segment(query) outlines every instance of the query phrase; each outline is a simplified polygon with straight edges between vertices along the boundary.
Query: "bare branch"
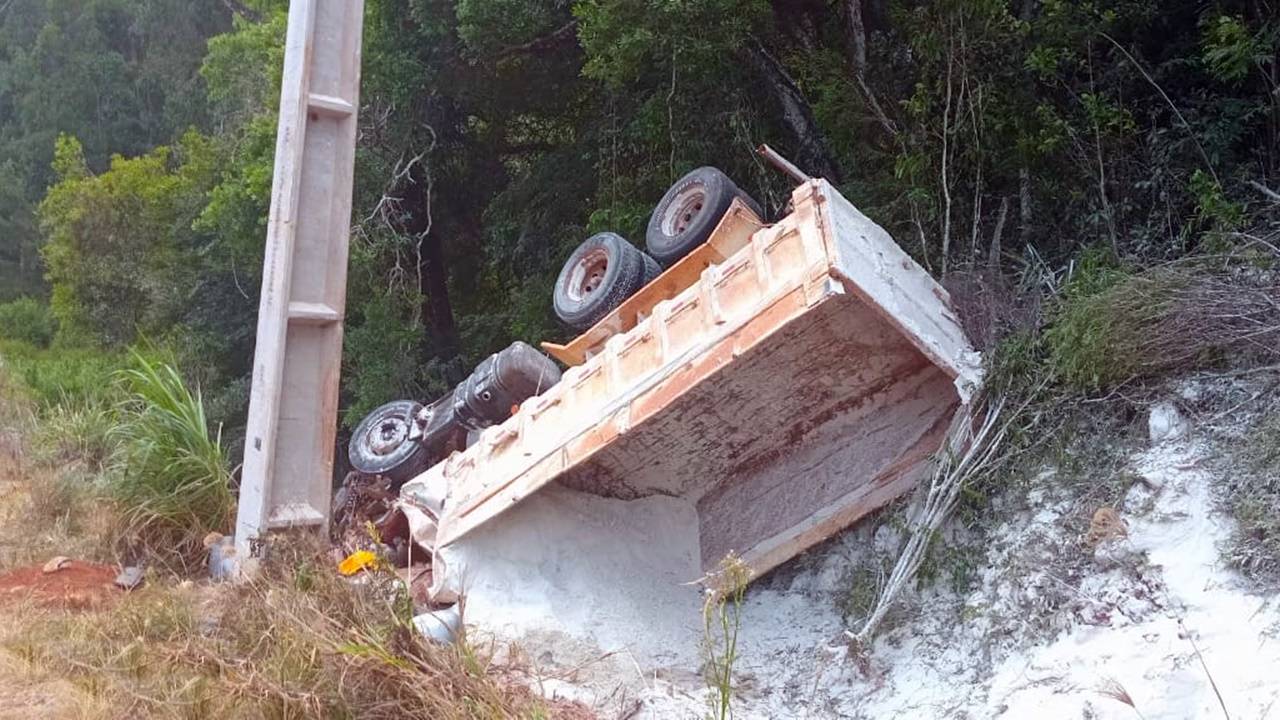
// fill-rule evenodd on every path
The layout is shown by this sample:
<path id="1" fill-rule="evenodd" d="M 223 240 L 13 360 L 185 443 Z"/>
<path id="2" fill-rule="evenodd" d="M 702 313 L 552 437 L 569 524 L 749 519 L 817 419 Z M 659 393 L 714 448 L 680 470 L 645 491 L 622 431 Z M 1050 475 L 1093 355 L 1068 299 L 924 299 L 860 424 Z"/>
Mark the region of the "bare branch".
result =
<path id="1" fill-rule="evenodd" d="M 1275 203 L 1280 203 L 1280 193 L 1275 192 L 1258 181 L 1248 179 L 1247 184 L 1257 190 Z"/>
<path id="2" fill-rule="evenodd" d="M 950 230 L 952 201 L 950 189 L 951 184 L 948 172 L 949 157 L 951 150 L 949 141 L 952 130 L 950 125 L 953 94 L 953 77 L 954 57 L 953 48 L 949 47 L 947 55 L 946 82 L 946 92 L 942 126 L 941 187 L 944 201 L 943 214 L 943 227 L 941 245 L 941 273 L 944 278 L 947 274 L 951 235 Z"/>
<path id="3" fill-rule="evenodd" d="M 1205 164 L 1206 168 L 1214 178 L 1215 183 L 1221 184 L 1211 161 L 1196 135 L 1179 110 L 1162 88 L 1152 77 L 1133 55 L 1108 34 L 1104 32 L 1099 34 L 1114 45 L 1140 72 L 1150 85 L 1154 87 L 1174 113 L 1197 148 Z"/>
<path id="4" fill-rule="evenodd" d="M 943 445 L 936 456 L 936 462 L 930 483 L 920 488 L 909 537 L 870 615 L 857 633 L 846 630 L 845 635 L 858 647 L 866 647 L 887 612 L 923 562 L 935 533 L 956 507 L 962 489 L 989 469 L 1013 421 L 1025 410 L 1027 401 L 1006 414 L 1004 397 L 990 397 L 984 389 L 974 404 L 960 409 L 953 421 Z"/>
<path id="5" fill-rule="evenodd" d="M 846 0 L 845 5 L 850 41 L 850 63 L 855 80 L 869 107 L 879 123 L 890 137 L 897 138 L 899 129 L 882 107 L 866 80 L 866 73 L 868 61 L 866 32 L 862 9 L 862 0 Z"/>
<path id="6" fill-rule="evenodd" d="M 999 263 L 1002 250 L 1002 236 L 1009 208 L 1009 200 L 1006 196 L 1001 198 L 1001 203 L 991 243 L 989 247 L 987 263 L 989 272 L 994 276 L 998 277 Z"/>
<path id="7" fill-rule="evenodd" d="M 1030 231 L 1033 218 L 1033 212 L 1030 170 L 1023 164 L 1018 170 L 1019 184 L 1019 243 L 1024 246 L 1029 244 Z"/>
<path id="8" fill-rule="evenodd" d="M 577 20 L 575 19 L 548 34 L 540 36 L 528 42 L 519 45 L 511 46 L 501 49 L 495 56 L 499 59 L 505 59 L 517 55 L 541 53 L 572 40 L 576 41 Z"/>
<path id="9" fill-rule="evenodd" d="M 855 78 L 864 97 L 880 124 L 891 137 L 897 138 L 900 133 L 895 123 L 889 117 L 880 104 L 865 79 L 862 75 L 857 75 Z"/>
<path id="10" fill-rule="evenodd" d="M 261 22 L 263 18 L 261 13 L 245 5 L 238 0 L 222 0 L 225 7 L 234 14 L 253 22 Z"/>

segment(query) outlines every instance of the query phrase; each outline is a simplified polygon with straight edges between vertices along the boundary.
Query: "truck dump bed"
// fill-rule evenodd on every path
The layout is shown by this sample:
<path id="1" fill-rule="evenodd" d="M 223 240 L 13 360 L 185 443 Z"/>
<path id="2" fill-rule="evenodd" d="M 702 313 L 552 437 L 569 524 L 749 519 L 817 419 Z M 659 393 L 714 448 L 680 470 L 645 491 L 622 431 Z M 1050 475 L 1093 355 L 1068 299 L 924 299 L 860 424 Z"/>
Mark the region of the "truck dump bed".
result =
<path id="1" fill-rule="evenodd" d="M 793 192 L 793 212 L 776 224 L 741 234 L 740 248 L 702 270 L 700 278 L 679 293 L 634 316 L 628 329 L 610 337 L 565 373 L 561 382 L 522 406 L 506 423 L 486 430 L 474 445 L 438 464 L 405 486 L 401 505 L 430 515 L 430 528 L 415 527 L 415 538 L 439 550 L 458 543 L 482 526 L 502 527 L 505 513 L 550 485 L 625 501 L 659 495 L 681 499 L 696 508 L 697 557 L 707 572 L 732 550 L 759 576 L 910 489 L 925 472 L 955 413 L 978 378 L 978 361 L 951 311 L 946 293 L 879 228 L 825 182 L 815 179 Z M 709 244 L 724 246 L 729 218 Z M 438 561 L 436 588 L 451 585 Z"/>

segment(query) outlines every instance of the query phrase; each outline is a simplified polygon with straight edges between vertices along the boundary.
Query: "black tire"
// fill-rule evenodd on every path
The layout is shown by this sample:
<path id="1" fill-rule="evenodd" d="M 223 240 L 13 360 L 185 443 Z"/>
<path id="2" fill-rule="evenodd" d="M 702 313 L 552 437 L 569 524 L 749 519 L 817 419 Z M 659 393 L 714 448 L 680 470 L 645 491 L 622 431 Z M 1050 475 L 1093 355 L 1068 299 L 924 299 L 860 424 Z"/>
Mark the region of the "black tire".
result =
<path id="1" fill-rule="evenodd" d="M 419 442 L 408 438 L 415 417 L 423 405 L 407 399 L 382 405 L 367 415 L 356 428 L 349 443 L 349 458 L 354 469 L 365 474 L 383 476 L 395 482 L 404 482 L 428 467 L 429 451 Z"/>
<path id="2" fill-rule="evenodd" d="M 658 277 L 662 272 L 662 268 L 658 262 L 649 255 L 643 253 L 644 269 L 643 285 L 646 285 Z"/>
<path id="3" fill-rule="evenodd" d="M 605 232 L 590 237 L 579 246 L 565 263 L 555 285 L 553 296 L 553 305 L 557 317 L 569 327 L 579 331 L 588 329 L 646 284 L 647 273 L 644 254 L 617 234 Z"/>
<path id="4" fill-rule="evenodd" d="M 704 167 L 694 170 L 683 177 L 668 190 L 653 211 L 646 232 L 646 245 L 648 253 L 664 267 L 668 267 L 708 239 L 732 202 L 741 192 L 725 174 L 716 168 Z"/>

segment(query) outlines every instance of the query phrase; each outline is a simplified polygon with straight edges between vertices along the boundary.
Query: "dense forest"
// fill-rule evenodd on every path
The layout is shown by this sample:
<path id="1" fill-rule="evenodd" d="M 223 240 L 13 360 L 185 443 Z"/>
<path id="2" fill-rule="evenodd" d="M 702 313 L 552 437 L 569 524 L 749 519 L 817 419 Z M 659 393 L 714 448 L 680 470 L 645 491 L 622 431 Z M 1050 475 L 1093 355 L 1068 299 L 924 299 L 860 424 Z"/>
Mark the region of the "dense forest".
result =
<path id="1" fill-rule="evenodd" d="M 428 398 L 463 377 L 476 360 L 512 340 L 564 337 L 550 309 L 550 288 L 564 258 L 587 234 L 608 229 L 639 242 L 651 208 L 674 178 L 699 165 L 718 165 L 776 215 L 787 200 L 790 183 L 752 154 L 757 143 L 769 142 L 810 173 L 826 177 L 938 277 L 989 307 L 979 342 L 1024 319 L 1018 289 L 1057 283 L 1082 254 L 1128 268 L 1247 245 L 1252 219 L 1280 197 L 1280 10 L 1266 0 L 368 0 L 343 390 L 346 423 L 392 397 Z M 211 413 L 233 438 L 244 417 L 269 193 L 286 4 L 283 0 L 4 0 L 0 7 L 0 280 L 0 330 L 67 353 L 110 355 L 131 346 L 164 345 L 202 387 Z"/>

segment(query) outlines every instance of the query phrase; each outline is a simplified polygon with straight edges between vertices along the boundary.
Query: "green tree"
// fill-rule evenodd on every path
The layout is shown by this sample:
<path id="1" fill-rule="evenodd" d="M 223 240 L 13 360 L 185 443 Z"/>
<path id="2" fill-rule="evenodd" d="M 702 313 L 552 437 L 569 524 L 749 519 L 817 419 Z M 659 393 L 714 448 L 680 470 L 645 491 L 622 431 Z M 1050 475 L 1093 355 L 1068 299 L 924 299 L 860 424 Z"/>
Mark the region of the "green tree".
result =
<path id="1" fill-rule="evenodd" d="M 63 133 L 79 138 L 87 165 L 96 172 L 106 169 L 113 154 L 139 155 L 172 141 L 190 126 L 204 127 L 209 121 L 203 84 L 197 71 L 205 52 L 205 40 L 228 29 L 231 14 L 220 0 L 33 0 L 7 3 L 0 7 L 0 158 L 4 158 L 0 180 L 0 296 L 40 290 L 41 270 L 34 261 L 38 230 L 31 213 L 54 178 L 50 172 L 56 138 Z"/>
<path id="2" fill-rule="evenodd" d="M 565 336 L 550 313 L 549 292 L 562 260 L 589 233 L 612 229 L 640 246 L 650 210 L 671 181 L 696 165 L 718 165 L 775 213 L 783 208 L 792 186 L 751 152 L 766 141 L 811 173 L 827 177 L 937 275 L 975 269 L 994 275 L 1043 263 L 1055 268 L 1094 244 L 1133 264 L 1185 254 L 1206 236 L 1228 244 L 1266 198 L 1249 181 L 1273 188 L 1280 174 L 1280 21 L 1257 3 L 1126 0 L 536 0 L 367 0 L 343 400 L 352 415 L 396 395 L 428 397 L 460 378 L 478 358 L 517 338 L 533 341 Z M 7 4 L 0 19 L 0 298 L 39 293 L 38 231 L 61 332 L 107 343 L 128 343 L 137 332 L 180 341 L 228 418 L 241 411 L 249 368 L 272 171 L 286 7 L 284 0 L 48 0 Z"/>
<path id="3" fill-rule="evenodd" d="M 203 207 L 203 198 L 211 184 L 210 143 L 193 131 L 172 147 L 162 146 L 138 158 L 115 157 L 107 171 L 96 175 L 89 171 L 80 142 L 68 136 L 60 137 L 54 163 L 58 179 L 40 206 L 40 223 L 48 239 L 43 251 L 49 281 L 53 288 L 53 309 L 63 331 L 110 345 L 132 343 L 139 333 L 157 335 L 172 327 L 183 315 L 194 284 L 192 255 L 201 244 L 191 226 Z"/>

